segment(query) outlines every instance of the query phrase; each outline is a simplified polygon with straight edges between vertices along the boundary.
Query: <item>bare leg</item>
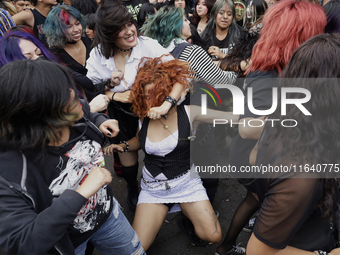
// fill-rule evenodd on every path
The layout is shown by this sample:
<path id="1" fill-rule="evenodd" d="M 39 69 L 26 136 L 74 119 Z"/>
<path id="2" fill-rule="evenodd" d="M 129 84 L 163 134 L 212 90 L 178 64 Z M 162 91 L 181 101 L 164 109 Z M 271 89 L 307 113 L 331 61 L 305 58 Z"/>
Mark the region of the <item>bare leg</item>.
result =
<path id="1" fill-rule="evenodd" d="M 134 220 L 132 226 L 134 228 L 145 251 L 149 249 L 161 227 L 163 224 L 167 214 L 169 210 L 168 207 L 162 204 L 156 204 L 142 203 L 137 205 Z"/>
<path id="2" fill-rule="evenodd" d="M 202 201 L 189 203 L 184 203 L 180 204 L 180 205 L 185 216 L 187 216 L 193 224 L 195 228 L 195 232 L 199 238 L 210 242 L 217 243 L 221 241 L 222 237 L 221 227 L 209 200 Z"/>

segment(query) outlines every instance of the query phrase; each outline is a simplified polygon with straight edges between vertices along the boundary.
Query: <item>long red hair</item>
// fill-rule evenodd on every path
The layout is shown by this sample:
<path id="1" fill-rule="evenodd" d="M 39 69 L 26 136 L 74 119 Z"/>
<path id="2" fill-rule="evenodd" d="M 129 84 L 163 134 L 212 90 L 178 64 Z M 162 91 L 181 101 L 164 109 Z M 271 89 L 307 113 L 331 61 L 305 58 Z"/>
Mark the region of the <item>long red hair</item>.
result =
<path id="1" fill-rule="evenodd" d="M 175 83 L 179 83 L 189 88 L 190 83 L 189 78 L 191 77 L 192 73 L 189 68 L 189 63 L 175 59 L 168 61 L 162 61 L 163 55 L 154 59 L 146 57 L 143 57 L 138 68 L 138 72 L 134 83 L 132 84 L 131 91 L 133 95 L 132 109 L 133 113 L 140 117 L 145 117 L 150 108 L 160 106 L 164 101 L 165 97 L 169 95 Z M 155 85 L 149 90 L 148 98 L 145 94 L 145 86 L 152 83 Z"/>
<path id="2" fill-rule="evenodd" d="M 278 2 L 268 9 L 263 20 L 263 27 L 260 33 L 260 37 L 253 49 L 251 59 L 252 59 L 252 63 L 247 72 L 254 71 L 267 71 L 277 69 L 281 75 L 282 70 L 288 63 L 295 50 L 304 42 L 311 37 L 323 33 L 323 31 L 327 21 L 324 9 L 319 5 L 305 1 L 297 0 L 285 0 Z"/>

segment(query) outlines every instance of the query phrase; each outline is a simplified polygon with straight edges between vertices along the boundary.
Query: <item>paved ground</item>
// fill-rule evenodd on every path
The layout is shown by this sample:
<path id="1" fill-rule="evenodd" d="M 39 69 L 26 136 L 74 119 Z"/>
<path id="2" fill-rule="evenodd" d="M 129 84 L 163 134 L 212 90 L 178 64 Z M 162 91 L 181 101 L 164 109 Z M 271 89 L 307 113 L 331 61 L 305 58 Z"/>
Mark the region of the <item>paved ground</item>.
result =
<path id="1" fill-rule="evenodd" d="M 176 220 L 179 214 L 175 213 L 167 215 L 167 221 L 162 227 L 155 241 L 148 251 L 147 255 L 180 255 L 184 254 L 191 255 L 213 255 L 218 244 L 209 245 L 208 247 L 196 247 L 190 244 L 190 239 L 177 225 Z M 219 185 L 213 206 L 220 214 L 219 219 L 222 229 L 224 238 L 235 210 L 246 194 L 245 188 L 233 179 L 221 179 Z M 126 192 L 126 185 L 123 179 L 115 175 L 112 183 L 115 197 L 117 198 L 124 209 L 123 211 L 130 222 L 132 223 L 133 219 L 133 212 L 129 209 L 125 200 Z M 245 247 L 249 237 L 249 233 L 242 232 L 238 239 L 238 243 L 241 243 L 241 246 Z M 221 158 L 228 158 L 229 152 L 227 148 L 220 155 Z M 107 166 L 112 166 L 112 159 L 106 159 Z M 95 251 L 94 255 L 100 255 L 101 253 Z"/>
<path id="2" fill-rule="evenodd" d="M 180 230 L 176 223 L 177 213 L 167 215 L 167 221 L 162 227 L 155 241 L 148 251 L 148 255 L 180 255 L 184 254 L 191 255 L 203 255 L 214 254 L 218 243 L 204 248 L 191 245 L 189 238 L 184 232 Z M 245 189 L 234 180 L 232 179 L 221 179 L 213 206 L 220 214 L 219 220 L 221 225 L 224 238 L 229 225 L 234 212 L 234 211 L 245 195 Z M 114 178 L 112 184 L 111 184 L 113 188 L 115 197 L 117 198 L 124 210 L 123 212 L 132 224 L 134 213 L 129 209 L 125 199 L 126 195 L 126 184 L 124 180 L 113 173 Z M 237 242 L 241 242 L 241 246 L 245 247 L 250 234 L 242 232 Z M 229 156 L 228 148 L 220 154 L 220 159 L 225 159 Z M 112 166 L 112 159 L 107 157 L 106 162 L 108 169 Z M 102 253 L 95 251 L 93 255 L 99 255 Z M 5 254 L 0 251 L 0 255 L 5 255 Z"/>

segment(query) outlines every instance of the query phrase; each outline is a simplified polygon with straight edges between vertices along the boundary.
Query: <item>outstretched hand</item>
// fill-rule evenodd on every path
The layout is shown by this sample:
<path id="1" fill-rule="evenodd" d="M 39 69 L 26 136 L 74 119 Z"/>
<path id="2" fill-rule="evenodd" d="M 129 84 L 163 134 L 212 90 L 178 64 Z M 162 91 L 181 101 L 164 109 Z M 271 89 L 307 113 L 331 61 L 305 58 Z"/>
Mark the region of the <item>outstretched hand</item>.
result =
<path id="1" fill-rule="evenodd" d="M 106 156 L 113 155 L 114 152 L 119 152 L 123 153 L 124 151 L 123 147 L 117 144 L 111 144 L 111 145 L 104 148 L 103 149 L 104 155 Z"/>

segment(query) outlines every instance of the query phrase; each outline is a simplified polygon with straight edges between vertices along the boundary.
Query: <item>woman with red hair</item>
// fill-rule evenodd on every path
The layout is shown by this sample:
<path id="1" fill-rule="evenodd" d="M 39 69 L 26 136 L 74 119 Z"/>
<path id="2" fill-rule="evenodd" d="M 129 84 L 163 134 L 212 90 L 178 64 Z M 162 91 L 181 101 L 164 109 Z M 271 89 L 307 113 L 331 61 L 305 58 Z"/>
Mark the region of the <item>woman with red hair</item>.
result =
<path id="1" fill-rule="evenodd" d="M 260 128 L 258 122 L 265 122 L 266 116 L 262 116 L 254 114 L 254 109 L 264 111 L 272 108 L 272 88 L 277 86 L 277 80 L 288 63 L 295 50 L 305 41 L 311 37 L 322 33 L 326 23 L 326 17 L 323 8 L 319 5 L 305 1 L 291 0 L 285 0 L 277 3 L 268 9 L 263 19 L 263 27 L 260 33 L 260 37 L 253 49 L 251 57 L 252 62 L 246 73 L 247 74 L 244 85 L 246 91 L 252 90 L 252 105 L 251 107 L 245 99 L 244 114 L 240 116 L 239 123 L 244 123 L 235 127 L 230 153 L 230 164 L 238 169 L 250 165 L 250 156 L 252 151 L 261 135 L 264 124 Z M 227 234 L 223 242 L 217 249 L 216 254 L 245 254 L 244 248 L 235 247 L 236 239 L 244 226 L 259 207 L 259 203 L 250 191 L 248 191 L 246 198 L 242 201 L 235 213 Z M 248 184 L 248 179 L 238 179 L 243 184 Z M 248 98 L 247 91 L 244 98 Z M 229 253 L 234 249 L 235 253 Z"/>
<path id="2" fill-rule="evenodd" d="M 181 104 L 185 97 L 189 84 L 188 79 L 192 73 L 188 70 L 188 63 L 176 59 L 166 62 L 162 62 L 162 57 L 153 59 L 149 58 L 143 58 L 140 64 L 138 73 L 132 86 L 133 100 L 133 113 L 140 117 L 138 135 L 125 143 L 110 146 L 104 149 L 105 154 L 110 154 L 114 151 L 134 151 L 142 148 L 145 153 L 141 190 L 138 200 L 133 226 L 141 240 L 143 248 L 147 250 L 154 240 L 165 219 L 168 212 L 174 212 L 182 210 L 185 215 L 190 219 L 194 226 L 194 230 L 198 237 L 209 242 L 219 242 L 222 238 L 220 225 L 199 176 L 190 160 L 190 141 L 194 138 L 195 132 L 191 131 L 195 121 L 211 122 L 215 119 L 220 119 L 223 113 L 224 118 L 231 118 L 234 122 L 239 118 L 230 112 L 224 112 L 209 110 L 207 115 L 200 115 L 201 109 L 197 106 L 189 106 Z M 178 82 L 187 86 L 182 92 L 182 96 L 178 103 L 163 117 L 159 119 L 150 119 L 146 116 L 150 108 L 160 106 L 172 90 L 173 85 Z"/>

